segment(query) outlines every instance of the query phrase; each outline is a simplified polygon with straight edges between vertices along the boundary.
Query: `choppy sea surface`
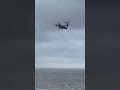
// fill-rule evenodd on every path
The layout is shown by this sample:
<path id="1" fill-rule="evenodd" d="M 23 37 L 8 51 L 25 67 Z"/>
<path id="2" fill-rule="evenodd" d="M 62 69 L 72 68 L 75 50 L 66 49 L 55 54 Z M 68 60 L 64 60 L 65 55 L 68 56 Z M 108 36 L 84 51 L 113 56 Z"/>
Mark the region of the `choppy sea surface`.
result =
<path id="1" fill-rule="evenodd" d="M 35 90 L 85 90 L 85 70 L 83 69 L 35 69 Z"/>

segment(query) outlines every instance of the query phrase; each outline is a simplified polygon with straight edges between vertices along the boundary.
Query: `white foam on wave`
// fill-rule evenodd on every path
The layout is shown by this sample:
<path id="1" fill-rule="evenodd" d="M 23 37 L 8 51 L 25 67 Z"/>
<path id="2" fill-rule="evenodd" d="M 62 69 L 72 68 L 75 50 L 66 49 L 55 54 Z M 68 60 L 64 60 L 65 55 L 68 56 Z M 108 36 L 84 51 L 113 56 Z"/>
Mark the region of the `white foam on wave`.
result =
<path id="1" fill-rule="evenodd" d="M 49 90 L 47 89 L 35 89 L 38 90 Z"/>

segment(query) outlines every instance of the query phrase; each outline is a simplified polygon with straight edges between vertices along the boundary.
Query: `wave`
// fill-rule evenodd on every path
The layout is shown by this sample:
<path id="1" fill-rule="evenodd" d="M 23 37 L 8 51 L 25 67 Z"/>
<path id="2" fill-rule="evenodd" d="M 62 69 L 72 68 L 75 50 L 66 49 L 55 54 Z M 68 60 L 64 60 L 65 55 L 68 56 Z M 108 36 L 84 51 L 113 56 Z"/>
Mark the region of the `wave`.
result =
<path id="1" fill-rule="evenodd" d="M 49 90 L 47 89 L 37 89 L 39 88 L 35 89 L 36 90 Z"/>

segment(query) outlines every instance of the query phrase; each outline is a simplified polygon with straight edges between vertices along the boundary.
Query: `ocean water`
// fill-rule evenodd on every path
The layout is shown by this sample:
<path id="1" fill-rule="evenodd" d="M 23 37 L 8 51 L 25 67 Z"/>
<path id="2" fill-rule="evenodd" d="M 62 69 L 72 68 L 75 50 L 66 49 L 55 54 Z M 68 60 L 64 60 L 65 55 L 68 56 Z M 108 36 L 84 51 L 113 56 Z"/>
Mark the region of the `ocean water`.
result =
<path id="1" fill-rule="evenodd" d="M 35 90 L 85 90 L 85 70 L 83 69 L 35 69 Z"/>

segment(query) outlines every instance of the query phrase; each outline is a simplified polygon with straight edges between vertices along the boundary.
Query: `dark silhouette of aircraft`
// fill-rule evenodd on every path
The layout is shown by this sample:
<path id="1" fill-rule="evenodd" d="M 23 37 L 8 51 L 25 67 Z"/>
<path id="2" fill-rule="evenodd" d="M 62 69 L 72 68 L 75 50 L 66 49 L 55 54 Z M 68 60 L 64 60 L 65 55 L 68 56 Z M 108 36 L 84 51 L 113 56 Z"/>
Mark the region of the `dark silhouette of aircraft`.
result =
<path id="1" fill-rule="evenodd" d="M 62 25 L 59 23 L 54 25 L 57 27 L 58 25 L 59 29 L 66 29 L 66 31 L 69 25 L 70 20 L 69 22 L 63 22 L 67 24 L 66 25 Z"/>

